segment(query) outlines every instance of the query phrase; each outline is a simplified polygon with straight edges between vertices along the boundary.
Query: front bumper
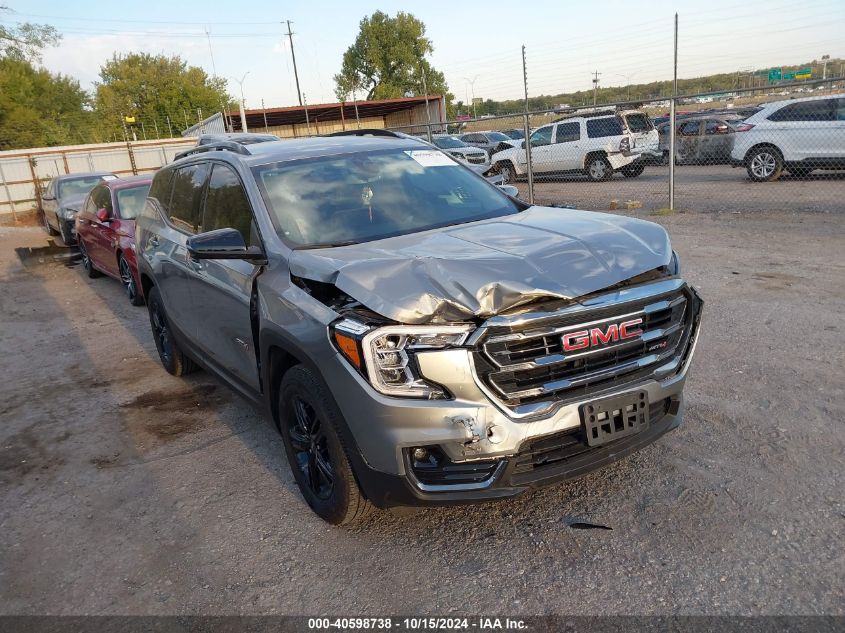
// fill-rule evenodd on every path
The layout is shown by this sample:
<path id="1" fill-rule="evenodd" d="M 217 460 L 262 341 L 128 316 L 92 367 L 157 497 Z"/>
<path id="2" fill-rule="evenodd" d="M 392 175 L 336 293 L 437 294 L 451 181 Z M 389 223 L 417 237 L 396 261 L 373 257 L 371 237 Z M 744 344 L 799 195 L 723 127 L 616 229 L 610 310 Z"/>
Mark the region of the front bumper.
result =
<path id="1" fill-rule="evenodd" d="M 478 378 L 469 349 L 452 349 L 418 353 L 417 360 L 422 376 L 449 389 L 454 399 L 427 401 L 386 397 L 377 392 L 359 375 L 351 371 L 339 355 L 321 368 L 357 446 L 356 473 L 365 493 L 376 505 L 405 505 L 411 503 L 445 503 L 510 496 L 530 488 L 583 474 L 641 448 L 681 423 L 683 406 L 682 391 L 697 338 L 701 303 L 695 295 L 692 330 L 682 363 L 676 373 L 657 379 L 653 376 L 586 395 L 576 401 L 568 401 L 541 415 L 519 417 L 495 400 Z M 594 448 L 577 447 L 579 434 L 583 435 L 582 406 L 602 398 L 634 391 L 646 391 L 650 405 L 660 408 L 652 413 L 650 426 L 638 434 Z M 421 478 L 408 457 L 416 446 L 438 451 L 455 485 L 435 486 Z M 524 461 L 536 442 L 555 442 L 556 438 L 565 442 L 564 458 L 551 467 L 524 469 Z"/>
<path id="2" fill-rule="evenodd" d="M 659 404 L 666 410 L 643 431 L 594 448 L 587 447 L 580 429 L 526 441 L 521 450 L 514 455 L 498 460 L 489 469 L 491 474 L 477 484 L 446 486 L 438 488 L 420 485 L 413 475 L 395 475 L 381 472 L 366 466 L 356 469 L 357 478 L 368 499 L 377 507 L 439 505 L 450 505 L 517 496 L 531 489 L 545 486 L 576 478 L 620 460 L 649 445 L 682 423 L 683 399 L 679 391 L 676 396 L 668 398 Z M 488 462 L 477 462 L 477 472 L 487 467 Z M 410 466 L 411 456 L 406 452 L 406 464 Z"/>

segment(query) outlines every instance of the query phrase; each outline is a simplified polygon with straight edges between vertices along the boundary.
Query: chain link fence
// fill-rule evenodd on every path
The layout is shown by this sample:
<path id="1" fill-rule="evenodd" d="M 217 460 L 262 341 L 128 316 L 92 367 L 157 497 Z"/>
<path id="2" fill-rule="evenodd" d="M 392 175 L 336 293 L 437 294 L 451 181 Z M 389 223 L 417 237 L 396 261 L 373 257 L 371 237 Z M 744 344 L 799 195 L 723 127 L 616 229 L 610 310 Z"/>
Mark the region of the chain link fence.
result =
<path id="1" fill-rule="evenodd" d="M 540 204 L 566 206 L 592 210 L 639 209 L 654 213 L 690 210 L 710 211 L 797 210 L 834 211 L 845 206 L 845 81 L 841 78 L 675 97 L 675 124 L 671 123 L 672 98 L 602 104 L 592 107 L 559 109 L 431 124 L 421 135 L 419 129 L 389 128 L 418 135 L 485 174 L 497 174 L 518 187 L 522 198 Z"/>

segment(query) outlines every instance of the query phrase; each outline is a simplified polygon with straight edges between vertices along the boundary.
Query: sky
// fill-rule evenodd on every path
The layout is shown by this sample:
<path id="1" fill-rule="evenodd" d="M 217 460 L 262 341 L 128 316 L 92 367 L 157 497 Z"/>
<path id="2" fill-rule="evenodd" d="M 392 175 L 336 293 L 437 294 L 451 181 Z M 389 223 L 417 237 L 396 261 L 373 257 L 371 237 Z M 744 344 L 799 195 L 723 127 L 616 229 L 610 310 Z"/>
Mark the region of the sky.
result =
<path id="1" fill-rule="evenodd" d="M 84 89 L 93 89 L 100 67 L 114 53 L 137 51 L 180 55 L 190 63 L 227 79 L 230 93 L 238 97 L 243 76 L 243 95 L 248 108 L 296 105 L 297 97 L 285 20 L 291 21 L 301 87 L 308 104 L 335 102 L 333 75 L 339 71 L 344 50 L 354 42 L 360 19 L 379 9 L 392 15 L 404 9 L 423 21 L 435 50 L 428 60 L 445 74 L 450 90 L 458 98 L 510 99 L 523 97 L 521 45 L 525 44 L 529 96 L 591 89 L 593 72 L 598 70 L 601 87 L 672 79 L 673 15 L 679 13 L 679 50 L 678 73 L 681 78 L 799 63 L 822 57 L 845 58 L 845 0 L 809 0 L 799 3 L 771 0 L 723 1 L 620 0 L 543 2 L 453 1 L 402 2 L 361 0 L 356 2 L 329 0 L 290 3 L 253 1 L 246 3 L 182 0 L 118 3 L 93 0 L 1 0 L 14 12 L 0 14 L 0 23 L 26 21 L 52 24 L 64 35 L 60 46 L 45 50 L 42 63 L 48 70 L 76 77 Z"/>

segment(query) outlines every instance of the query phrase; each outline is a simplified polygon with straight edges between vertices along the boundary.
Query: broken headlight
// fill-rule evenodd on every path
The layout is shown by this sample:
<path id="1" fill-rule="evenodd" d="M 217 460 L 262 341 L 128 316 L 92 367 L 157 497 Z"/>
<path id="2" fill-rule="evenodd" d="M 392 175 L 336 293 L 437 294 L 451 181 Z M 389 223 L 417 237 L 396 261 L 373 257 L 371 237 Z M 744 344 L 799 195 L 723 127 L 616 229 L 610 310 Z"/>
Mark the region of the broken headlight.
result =
<path id="1" fill-rule="evenodd" d="M 388 326 L 371 329 L 356 322 L 345 319 L 331 326 L 331 339 L 343 356 L 368 379 L 371 385 L 380 393 L 391 396 L 432 399 L 440 399 L 449 397 L 444 388 L 422 378 L 417 367 L 416 356 L 418 352 L 460 346 L 465 342 L 472 328 L 468 325 L 442 326 Z"/>

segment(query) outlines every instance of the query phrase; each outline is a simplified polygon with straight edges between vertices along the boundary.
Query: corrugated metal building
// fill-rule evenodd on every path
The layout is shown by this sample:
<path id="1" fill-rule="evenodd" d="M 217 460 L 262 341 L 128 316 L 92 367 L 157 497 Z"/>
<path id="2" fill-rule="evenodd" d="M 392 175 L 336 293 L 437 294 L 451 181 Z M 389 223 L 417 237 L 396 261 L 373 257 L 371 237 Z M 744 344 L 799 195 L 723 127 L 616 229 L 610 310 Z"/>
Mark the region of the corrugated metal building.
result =
<path id="1" fill-rule="evenodd" d="M 323 134 L 357 128 L 398 128 L 407 133 L 424 133 L 429 122 L 433 124 L 444 124 L 446 120 L 445 99 L 439 95 L 430 95 L 381 100 L 349 102 L 246 110 L 247 132 L 268 132 L 286 138 Z M 239 111 L 227 113 L 235 132 L 242 132 Z M 437 131 L 445 126 L 440 125 L 432 131 Z"/>

